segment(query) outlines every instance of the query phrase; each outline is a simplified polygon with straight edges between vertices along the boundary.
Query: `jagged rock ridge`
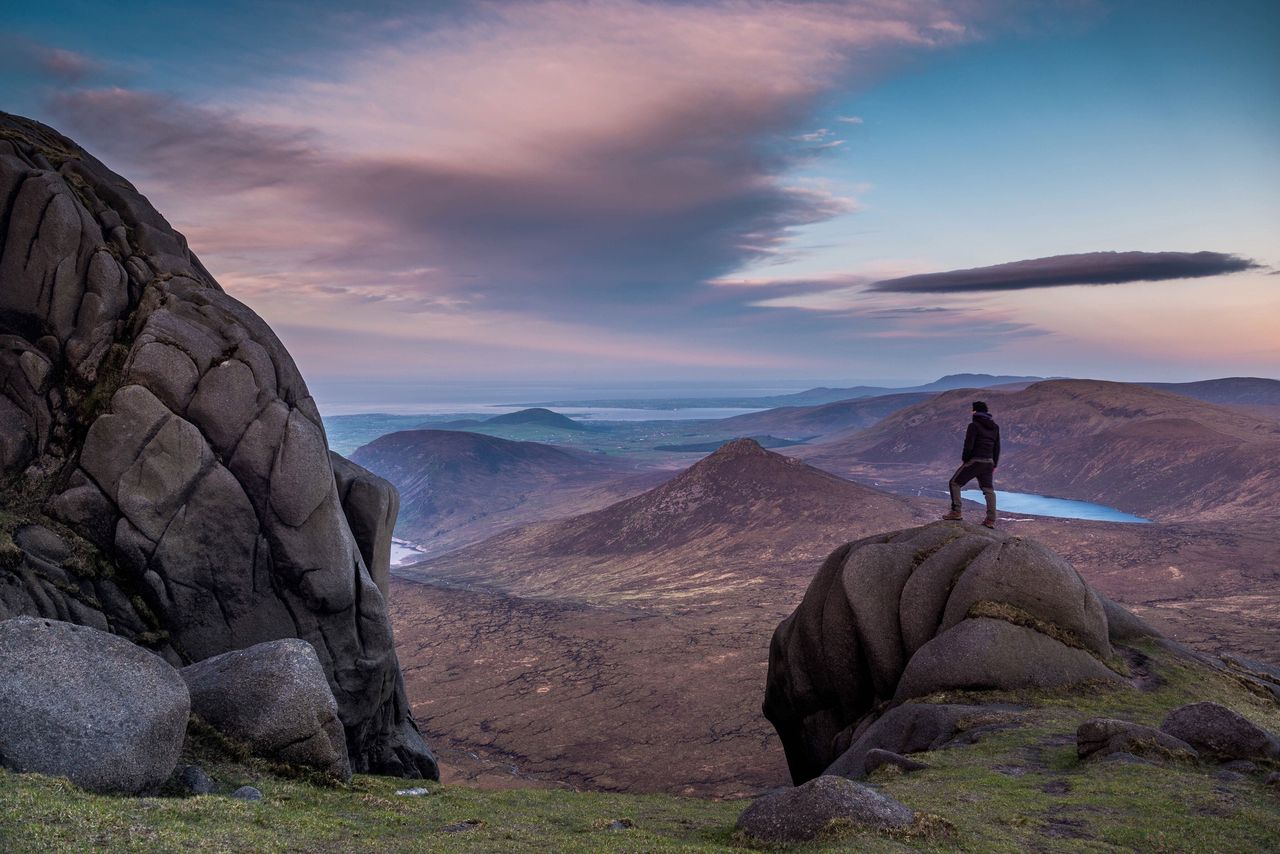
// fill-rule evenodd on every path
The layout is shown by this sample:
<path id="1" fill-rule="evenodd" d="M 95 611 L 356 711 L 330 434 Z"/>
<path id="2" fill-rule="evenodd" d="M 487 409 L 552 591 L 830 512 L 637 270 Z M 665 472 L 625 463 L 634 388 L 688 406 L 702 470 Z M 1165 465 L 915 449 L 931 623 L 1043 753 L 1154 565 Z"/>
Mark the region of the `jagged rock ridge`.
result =
<path id="1" fill-rule="evenodd" d="M 119 633 L 181 664 L 281 637 L 301 637 L 315 646 L 337 700 L 355 769 L 434 777 L 436 766 L 409 713 L 383 597 L 365 561 L 384 552 L 379 533 L 363 525 L 359 543 L 347 518 L 384 519 L 394 499 L 383 493 L 370 511 L 356 496 L 391 489 L 375 477 L 352 490 L 353 473 L 344 472 L 344 511 L 319 414 L 292 359 L 266 323 L 224 292 L 160 214 L 129 184 L 70 140 L 31 120 L 0 113 L 0 473 L 6 484 L 0 558 L 0 617 L 26 613 L 72 621 Z"/>

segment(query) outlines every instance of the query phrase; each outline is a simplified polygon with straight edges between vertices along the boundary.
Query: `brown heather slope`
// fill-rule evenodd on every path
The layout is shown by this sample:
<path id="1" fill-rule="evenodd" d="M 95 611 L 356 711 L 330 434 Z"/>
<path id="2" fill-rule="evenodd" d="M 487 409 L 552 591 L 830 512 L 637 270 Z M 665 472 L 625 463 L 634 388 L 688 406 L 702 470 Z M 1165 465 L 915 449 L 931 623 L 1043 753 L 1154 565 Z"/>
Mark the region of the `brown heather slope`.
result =
<path id="1" fill-rule="evenodd" d="M 937 488 L 959 461 L 960 445 L 969 417 L 969 402 L 980 394 L 989 402 L 1002 431 L 1002 458 L 997 487 L 1097 502 L 1160 520 L 1183 521 L 1278 515 L 1280 505 L 1280 423 L 1237 410 L 1131 384 L 1086 380 L 1045 381 L 1016 392 L 951 391 L 897 412 L 872 427 L 795 453 L 813 464 L 838 473 L 910 487 Z"/>
<path id="2" fill-rule="evenodd" d="M 512 595 L 598 603 L 713 604 L 720 596 L 763 585 L 771 574 L 810 564 L 844 541 L 876 531 L 907 526 L 928 518 L 905 500 L 837 477 L 763 448 L 748 438 L 728 443 L 671 480 L 651 490 L 596 511 L 508 531 L 483 542 L 401 570 L 401 576 L 477 587 Z"/>
<path id="3" fill-rule="evenodd" d="M 1229 377 L 1201 381 L 1181 383 L 1145 383 L 1148 387 L 1181 395 L 1203 401 L 1229 407 L 1267 419 L 1280 420 L 1280 380 L 1254 377 Z"/>
<path id="4" fill-rule="evenodd" d="M 642 472 L 631 462 L 617 458 L 595 457 L 534 442 L 517 442 L 477 433 L 440 430 L 411 430 L 384 435 L 355 451 L 350 458 L 394 484 L 401 494 L 401 507 L 395 533 L 419 546 L 426 554 L 438 554 L 480 541 L 504 529 L 605 505 L 648 488 L 672 475 L 668 472 Z"/>
<path id="5" fill-rule="evenodd" d="M 1147 387 L 1177 394 L 1206 402 L 1223 405 L 1246 407 L 1280 407 L 1280 380 L 1254 377 L 1228 377 L 1201 381 L 1178 383 L 1143 383 Z"/>

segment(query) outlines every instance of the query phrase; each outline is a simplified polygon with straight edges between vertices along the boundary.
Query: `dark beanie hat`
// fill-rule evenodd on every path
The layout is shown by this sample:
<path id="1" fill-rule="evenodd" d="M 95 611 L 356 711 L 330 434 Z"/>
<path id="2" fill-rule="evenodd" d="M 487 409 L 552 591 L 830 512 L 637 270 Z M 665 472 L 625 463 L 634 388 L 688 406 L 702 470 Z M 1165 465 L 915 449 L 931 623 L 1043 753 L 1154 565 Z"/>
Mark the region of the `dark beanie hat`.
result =
<path id="1" fill-rule="evenodd" d="M 988 406 L 985 402 L 981 401 L 974 401 L 971 408 L 975 411 L 985 413 L 989 412 Z"/>

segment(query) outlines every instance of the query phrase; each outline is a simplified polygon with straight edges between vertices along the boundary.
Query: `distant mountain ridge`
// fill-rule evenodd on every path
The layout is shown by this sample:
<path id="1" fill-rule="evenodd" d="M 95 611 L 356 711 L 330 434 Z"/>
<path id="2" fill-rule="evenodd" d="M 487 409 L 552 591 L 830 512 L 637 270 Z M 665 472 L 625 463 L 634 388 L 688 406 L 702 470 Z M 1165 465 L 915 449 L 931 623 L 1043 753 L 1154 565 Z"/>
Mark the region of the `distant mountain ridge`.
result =
<path id="1" fill-rule="evenodd" d="M 914 392 L 900 394 L 880 395 L 812 406 L 788 406 L 735 416 L 720 420 L 717 424 L 727 430 L 743 432 L 766 432 L 792 438 L 824 435 L 869 427 L 885 417 L 905 407 L 919 403 L 934 395 L 930 392 Z"/>
<path id="2" fill-rule="evenodd" d="M 1038 382 L 1046 378 L 1035 376 L 999 376 L 987 374 L 956 374 L 946 376 L 927 384 L 903 388 L 871 386 L 858 386 L 843 388 L 818 387 L 795 393 L 763 396 L 629 399 L 624 398 L 585 400 L 563 400 L 526 405 L 544 407 L 587 406 L 644 409 L 693 408 L 770 408 L 786 406 L 811 406 L 853 399 L 895 394 L 944 391 L 959 388 L 981 388 Z"/>
<path id="3" fill-rule="evenodd" d="M 1250 377 L 1226 377 L 1200 381 L 1180 383 L 1143 383 L 1146 387 L 1170 392 L 1214 404 L 1248 407 L 1280 407 L 1280 380 L 1268 378 Z"/>

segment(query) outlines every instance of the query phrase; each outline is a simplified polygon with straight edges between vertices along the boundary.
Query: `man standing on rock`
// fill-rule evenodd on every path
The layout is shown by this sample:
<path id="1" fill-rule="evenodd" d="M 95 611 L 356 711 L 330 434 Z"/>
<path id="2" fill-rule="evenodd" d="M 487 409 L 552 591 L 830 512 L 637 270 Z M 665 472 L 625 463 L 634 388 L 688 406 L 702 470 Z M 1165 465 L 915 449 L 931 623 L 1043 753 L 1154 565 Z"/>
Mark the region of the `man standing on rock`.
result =
<path id="1" fill-rule="evenodd" d="M 998 463 L 1000 448 L 1000 437 L 999 428 L 990 415 L 988 405 L 981 400 L 972 403 L 972 420 L 967 429 L 962 455 L 962 464 L 949 481 L 951 511 L 943 516 L 944 520 L 961 520 L 961 488 L 975 477 L 985 497 L 986 507 L 986 517 L 982 523 L 985 527 L 994 528 L 997 519 L 996 496 L 993 484 L 993 475 Z"/>

